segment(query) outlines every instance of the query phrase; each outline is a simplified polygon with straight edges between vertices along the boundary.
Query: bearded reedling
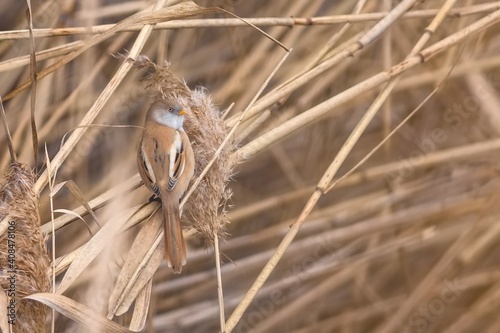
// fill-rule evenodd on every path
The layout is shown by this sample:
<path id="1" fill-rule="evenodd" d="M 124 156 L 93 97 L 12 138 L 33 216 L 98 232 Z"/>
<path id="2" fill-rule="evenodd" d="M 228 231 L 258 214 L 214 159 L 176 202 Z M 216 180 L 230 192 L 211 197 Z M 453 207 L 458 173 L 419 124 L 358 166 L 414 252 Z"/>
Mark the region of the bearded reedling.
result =
<path id="1" fill-rule="evenodd" d="M 145 128 L 138 151 L 137 158 L 139 173 L 144 183 L 153 193 L 155 198 L 160 198 L 164 220 L 165 257 L 168 265 L 177 274 L 181 273 L 182 267 L 186 262 L 186 248 L 181 228 L 179 202 L 187 188 L 194 172 L 195 161 L 193 151 L 188 137 L 183 128 L 185 116 L 189 112 L 175 100 L 161 100 L 152 104 L 146 114 Z"/>

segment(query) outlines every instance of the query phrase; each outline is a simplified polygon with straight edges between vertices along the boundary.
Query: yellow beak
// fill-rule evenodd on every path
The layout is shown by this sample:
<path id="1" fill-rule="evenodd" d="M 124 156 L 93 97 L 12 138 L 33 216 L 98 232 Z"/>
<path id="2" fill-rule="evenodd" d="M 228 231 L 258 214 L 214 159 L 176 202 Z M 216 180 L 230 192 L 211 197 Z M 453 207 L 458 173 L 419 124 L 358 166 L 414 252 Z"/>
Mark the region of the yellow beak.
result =
<path id="1" fill-rule="evenodd" d="M 185 110 L 183 108 L 181 111 L 180 110 L 178 114 L 181 115 L 186 115 L 189 113 Z"/>

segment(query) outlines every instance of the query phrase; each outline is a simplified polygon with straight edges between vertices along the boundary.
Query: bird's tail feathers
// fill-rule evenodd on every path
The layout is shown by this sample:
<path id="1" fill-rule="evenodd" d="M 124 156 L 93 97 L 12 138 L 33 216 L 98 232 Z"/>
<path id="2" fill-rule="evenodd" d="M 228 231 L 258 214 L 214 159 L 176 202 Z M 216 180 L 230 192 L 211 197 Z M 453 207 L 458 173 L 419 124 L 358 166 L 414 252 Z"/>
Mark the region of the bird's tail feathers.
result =
<path id="1" fill-rule="evenodd" d="M 166 199 L 168 200 L 162 200 L 162 206 L 164 218 L 164 226 L 165 256 L 168 266 L 173 269 L 174 273 L 178 274 L 182 272 L 182 268 L 186 263 L 186 248 L 180 222 L 180 217 L 179 204 L 178 202 Z M 169 196 L 161 196 L 165 198 Z"/>

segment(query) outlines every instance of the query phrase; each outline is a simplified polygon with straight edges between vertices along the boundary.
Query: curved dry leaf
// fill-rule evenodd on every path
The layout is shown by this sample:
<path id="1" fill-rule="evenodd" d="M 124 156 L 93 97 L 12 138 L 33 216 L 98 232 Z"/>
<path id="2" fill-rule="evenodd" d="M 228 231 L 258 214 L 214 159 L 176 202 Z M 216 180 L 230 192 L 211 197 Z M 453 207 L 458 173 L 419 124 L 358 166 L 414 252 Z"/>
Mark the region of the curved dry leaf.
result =
<path id="1" fill-rule="evenodd" d="M 53 197 L 62 187 L 66 186 L 66 187 L 83 207 L 86 209 L 88 214 L 94 219 L 96 223 L 100 226 L 100 224 L 97 217 L 94 212 L 90 206 L 88 201 L 85 198 L 83 194 L 79 188 L 73 180 L 67 180 L 69 181 L 64 181 L 60 183 L 55 186 L 54 187 L 50 193 L 50 196 Z M 79 218 L 83 220 L 81 217 Z"/>
<path id="2" fill-rule="evenodd" d="M 57 213 L 61 213 L 71 215 L 81 220 L 85 223 L 85 221 L 82 216 L 75 212 L 71 210 L 63 209 L 57 209 L 52 212 Z"/>
<path id="3" fill-rule="evenodd" d="M 56 292 L 56 293 L 61 294 L 72 284 L 85 269 L 104 248 L 111 243 L 111 241 L 130 217 L 135 213 L 135 209 L 129 209 L 124 212 L 115 220 L 107 222 L 81 249 L 78 254 L 69 267 Z"/>
<path id="4" fill-rule="evenodd" d="M 52 212 L 57 213 L 61 213 L 71 215 L 79 219 L 84 223 L 88 230 L 91 235 L 93 235 L 92 231 L 91 231 L 90 227 L 87 223 L 83 218 L 82 216 L 75 212 L 71 210 L 63 209 L 57 209 Z"/>
<path id="5" fill-rule="evenodd" d="M 132 245 L 125 262 L 121 270 L 109 299 L 108 308 L 108 318 L 114 314 L 118 306 L 118 303 L 122 301 L 125 295 L 131 288 L 137 278 L 144 267 L 144 265 L 151 256 L 154 249 L 151 249 L 158 235 L 160 234 L 163 223 L 161 216 L 161 210 L 157 209 L 155 213 L 151 217 L 144 225 L 138 233 Z"/>
<path id="6" fill-rule="evenodd" d="M 111 189 L 92 199 L 88 203 L 92 210 L 96 210 L 102 207 L 110 202 L 119 198 L 122 193 L 127 193 L 139 187 L 140 185 L 140 177 L 137 173 L 129 179 L 117 185 Z M 58 217 L 54 219 L 54 223 L 56 230 L 77 219 L 73 217 L 64 215 Z M 48 221 L 41 226 L 41 229 L 44 234 L 48 234 L 51 230 L 51 225 L 52 221 Z M 80 215 L 84 216 L 87 211 L 85 207 L 80 206 L 72 210 Z"/>
<path id="7" fill-rule="evenodd" d="M 72 320 L 85 326 L 92 332 L 119 333 L 128 333 L 133 332 L 122 326 L 105 318 L 100 314 L 95 312 L 86 306 L 75 301 L 65 296 L 49 293 L 37 293 L 24 298 L 37 301 L 46 305 Z"/>
<path id="8" fill-rule="evenodd" d="M 139 294 L 136 300 L 133 315 L 128 329 L 138 332 L 143 330 L 147 317 L 151 296 L 152 287 L 153 281 L 151 278 L 148 283 L 144 287 Z"/>

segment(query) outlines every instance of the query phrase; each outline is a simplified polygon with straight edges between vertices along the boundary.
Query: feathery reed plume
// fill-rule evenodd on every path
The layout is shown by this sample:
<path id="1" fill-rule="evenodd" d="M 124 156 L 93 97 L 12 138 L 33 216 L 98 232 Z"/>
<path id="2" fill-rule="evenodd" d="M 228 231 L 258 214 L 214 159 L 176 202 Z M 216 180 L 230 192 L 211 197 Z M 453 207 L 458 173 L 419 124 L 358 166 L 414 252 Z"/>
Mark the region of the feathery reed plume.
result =
<path id="1" fill-rule="evenodd" d="M 26 296 L 41 292 L 47 292 L 50 288 L 50 279 L 48 275 L 49 259 L 45 246 L 44 238 L 39 229 L 40 224 L 39 217 L 37 196 L 33 190 L 34 182 L 34 176 L 30 169 L 24 164 L 14 162 L 9 165 L 5 177 L 5 181 L 0 187 L 0 265 L 1 271 L 0 285 L 10 299 L 9 304 L 12 309 L 8 308 L 9 320 L 14 321 L 12 326 L 13 332 L 44 332 L 46 309 L 43 304 L 29 300 L 22 300 Z"/>
<path id="2" fill-rule="evenodd" d="M 196 161 L 194 176 L 191 185 L 206 166 L 228 133 L 223 121 L 222 113 L 216 106 L 205 88 L 201 87 L 190 90 L 186 83 L 178 78 L 170 71 L 168 62 L 162 66 L 157 65 L 145 56 L 140 56 L 134 65 L 147 73 L 142 79 L 146 86 L 146 90 L 153 100 L 173 98 L 190 108 L 192 112 L 188 115 L 184 127 L 186 132 L 190 138 Z M 206 244 L 212 244 L 216 234 L 219 238 L 225 238 L 225 231 L 224 227 L 228 220 L 225 208 L 225 204 L 231 195 L 231 191 L 225 188 L 232 174 L 232 168 L 230 157 L 233 145 L 228 143 L 221 152 L 218 158 L 186 203 L 182 220 L 197 231 Z"/>

